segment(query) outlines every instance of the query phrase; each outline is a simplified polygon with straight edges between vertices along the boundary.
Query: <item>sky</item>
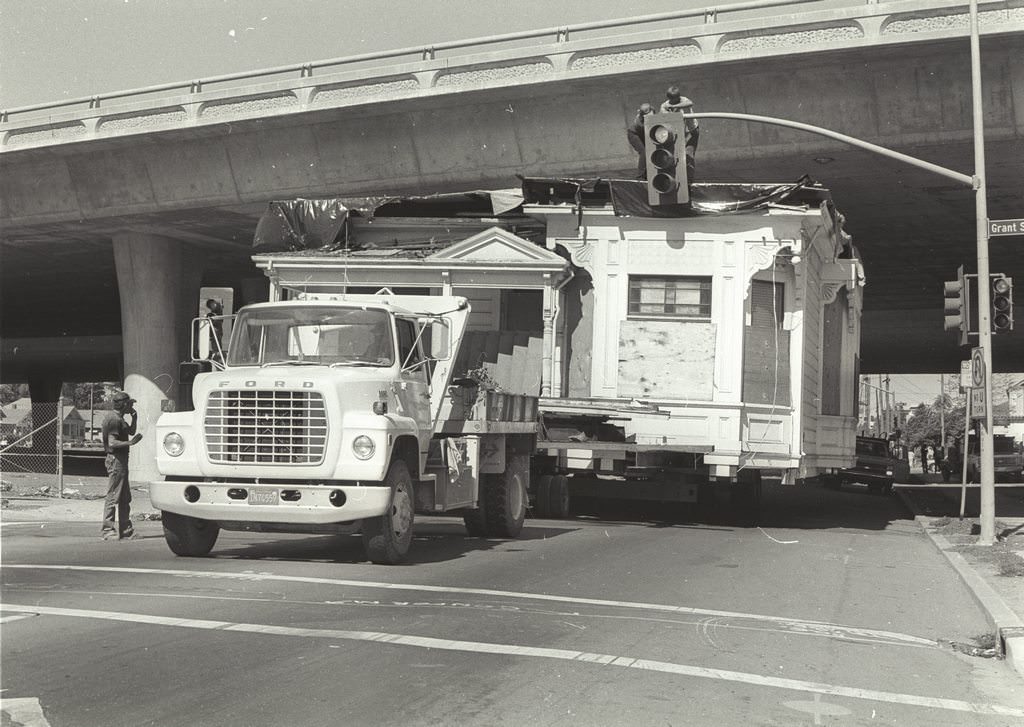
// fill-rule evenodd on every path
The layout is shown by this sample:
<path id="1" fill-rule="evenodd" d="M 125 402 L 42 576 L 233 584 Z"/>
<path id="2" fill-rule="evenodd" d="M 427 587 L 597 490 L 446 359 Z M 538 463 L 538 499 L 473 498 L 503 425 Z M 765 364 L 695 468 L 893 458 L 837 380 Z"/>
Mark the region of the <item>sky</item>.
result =
<path id="1" fill-rule="evenodd" d="M 699 0 L 514 0 L 224 0 L 0 0 L 0 108 L 11 108 L 114 91 L 371 52 L 516 31 L 729 4 L 737 0 L 710 2 Z M 814 7 L 836 5 L 835 0 Z"/>

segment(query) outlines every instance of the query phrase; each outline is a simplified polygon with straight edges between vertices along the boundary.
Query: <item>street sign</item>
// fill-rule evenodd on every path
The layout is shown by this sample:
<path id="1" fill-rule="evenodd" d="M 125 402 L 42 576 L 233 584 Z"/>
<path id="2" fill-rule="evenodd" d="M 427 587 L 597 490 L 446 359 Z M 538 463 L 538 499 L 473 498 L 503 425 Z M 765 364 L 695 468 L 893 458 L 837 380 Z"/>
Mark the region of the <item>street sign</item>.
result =
<path id="1" fill-rule="evenodd" d="M 971 419 L 984 419 L 986 415 L 986 407 L 985 386 L 986 372 L 983 349 L 982 347 L 974 347 L 972 351 L 970 366 L 971 370 L 970 392 L 971 402 Z"/>
<path id="2" fill-rule="evenodd" d="M 971 404 L 971 419 L 984 419 L 986 416 L 986 411 L 985 388 L 970 388 Z"/>
<path id="3" fill-rule="evenodd" d="M 972 361 L 961 361 L 960 382 L 960 389 L 968 389 L 972 387 Z"/>
<path id="4" fill-rule="evenodd" d="M 988 233 L 990 237 L 999 236 L 1024 235 L 1024 219 L 1012 219 L 1008 220 L 988 220 Z"/>
<path id="5" fill-rule="evenodd" d="M 972 379 L 971 386 L 975 388 L 983 388 L 985 385 L 985 367 L 983 347 L 976 347 L 972 349 L 971 368 L 971 373 Z"/>

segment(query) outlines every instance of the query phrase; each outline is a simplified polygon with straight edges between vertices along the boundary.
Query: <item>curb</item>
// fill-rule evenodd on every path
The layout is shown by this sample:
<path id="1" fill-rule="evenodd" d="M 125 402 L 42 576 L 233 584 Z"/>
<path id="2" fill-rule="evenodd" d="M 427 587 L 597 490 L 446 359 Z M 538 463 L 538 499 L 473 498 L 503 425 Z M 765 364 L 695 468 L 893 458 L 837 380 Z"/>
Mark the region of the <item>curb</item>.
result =
<path id="1" fill-rule="evenodd" d="M 995 630 L 998 642 L 1006 660 L 1017 673 L 1024 678 L 1024 622 L 1006 603 L 1002 598 L 977 572 L 960 553 L 954 551 L 951 543 L 943 535 L 933 532 L 926 526 L 930 516 L 921 515 L 914 505 L 905 494 L 897 490 L 898 495 L 905 505 L 914 515 L 915 520 L 926 535 L 952 566 L 984 612 L 990 624 Z"/>

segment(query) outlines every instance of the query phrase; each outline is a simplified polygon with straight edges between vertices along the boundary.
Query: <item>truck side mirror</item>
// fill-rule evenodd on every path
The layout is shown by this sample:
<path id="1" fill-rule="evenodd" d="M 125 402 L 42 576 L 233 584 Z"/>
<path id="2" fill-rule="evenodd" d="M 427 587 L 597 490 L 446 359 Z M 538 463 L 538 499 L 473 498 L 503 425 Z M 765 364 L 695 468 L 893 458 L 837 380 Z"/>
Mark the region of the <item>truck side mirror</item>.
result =
<path id="1" fill-rule="evenodd" d="M 186 361 L 179 364 L 179 369 L 178 376 L 180 384 L 187 384 L 192 383 L 199 374 L 208 372 L 212 370 L 212 364 L 208 361 Z"/>
<path id="2" fill-rule="evenodd" d="M 193 361 L 214 361 L 223 363 L 227 353 L 227 341 L 224 336 L 225 328 L 232 324 L 236 316 L 231 314 L 222 316 L 202 316 L 193 319 L 191 330 L 191 357 Z"/>
<path id="3" fill-rule="evenodd" d="M 429 350 L 428 355 L 433 359 L 440 361 L 448 360 L 452 356 L 451 328 L 449 323 L 446 319 L 432 318 L 427 319 L 421 319 L 421 323 L 428 326 L 429 342 Z"/>

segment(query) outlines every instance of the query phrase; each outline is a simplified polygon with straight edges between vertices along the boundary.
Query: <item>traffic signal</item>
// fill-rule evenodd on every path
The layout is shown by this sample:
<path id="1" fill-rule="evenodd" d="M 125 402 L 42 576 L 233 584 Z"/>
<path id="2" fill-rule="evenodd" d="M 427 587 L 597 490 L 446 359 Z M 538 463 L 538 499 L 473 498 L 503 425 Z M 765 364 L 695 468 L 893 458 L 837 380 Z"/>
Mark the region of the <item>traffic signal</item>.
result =
<path id="1" fill-rule="evenodd" d="M 1012 279 L 1001 274 L 992 275 L 991 284 L 992 329 L 995 334 L 1011 332 L 1013 328 L 1013 301 L 1012 294 L 1013 286 Z"/>
<path id="2" fill-rule="evenodd" d="M 959 266 L 957 273 L 957 280 L 944 282 L 944 310 L 945 314 L 944 329 L 949 331 L 959 332 L 960 346 L 968 343 L 969 315 L 967 288 L 963 266 Z"/>
<path id="3" fill-rule="evenodd" d="M 684 119 L 677 113 L 658 113 L 645 116 L 645 149 L 648 186 L 648 202 L 653 206 L 672 204 L 685 204 L 689 202 L 689 193 L 684 151 L 685 139 Z"/>

